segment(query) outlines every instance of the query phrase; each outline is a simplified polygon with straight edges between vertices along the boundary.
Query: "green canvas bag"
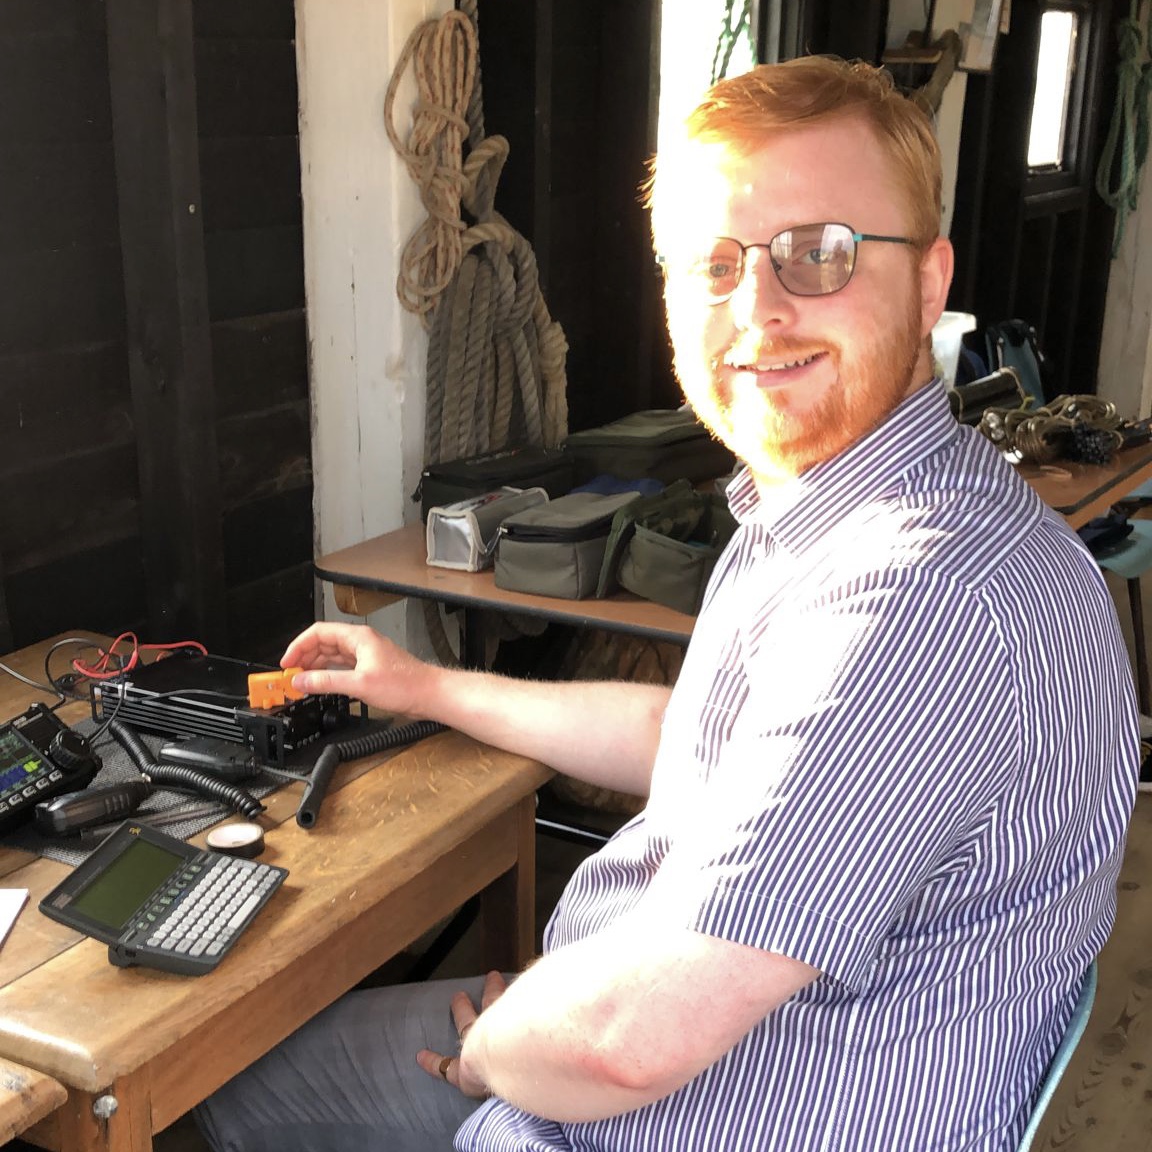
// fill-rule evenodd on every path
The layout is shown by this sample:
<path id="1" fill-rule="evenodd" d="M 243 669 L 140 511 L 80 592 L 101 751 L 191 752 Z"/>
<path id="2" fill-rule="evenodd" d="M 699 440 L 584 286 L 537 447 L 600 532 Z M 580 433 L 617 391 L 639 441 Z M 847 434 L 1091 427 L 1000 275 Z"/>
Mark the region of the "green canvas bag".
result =
<path id="1" fill-rule="evenodd" d="M 669 484 L 684 477 L 693 482 L 713 479 L 731 471 L 735 457 L 724 445 L 713 437 L 690 409 L 654 409 L 638 411 L 604 425 L 570 434 L 564 446 L 574 459 L 577 483 L 584 483 L 596 475 L 607 474 L 623 479 L 653 478 Z"/>
<path id="2" fill-rule="evenodd" d="M 597 587 L 597 595 L 603 597 L 621 587 L 641 597 L 688 614 L 698 613 L 709 577 L 719 555 L 736 530 L 736 523 L 723 496 L 698 490 L 683 478 L 667 487 L 662 493 L 637 500 L 618 511 L 614 518 Z"/>
<path id="3" fill-rule="evenodd" d="M 638 498 L 636 491 L 608 495 L 589 492 L 572 493 L 514 515 L 503 521 L 498 532 L 494 574 L 496 586 L 502 589 L 569 599 L 587 598 L 595 594 L 613 516 L 619 509 Z"/>

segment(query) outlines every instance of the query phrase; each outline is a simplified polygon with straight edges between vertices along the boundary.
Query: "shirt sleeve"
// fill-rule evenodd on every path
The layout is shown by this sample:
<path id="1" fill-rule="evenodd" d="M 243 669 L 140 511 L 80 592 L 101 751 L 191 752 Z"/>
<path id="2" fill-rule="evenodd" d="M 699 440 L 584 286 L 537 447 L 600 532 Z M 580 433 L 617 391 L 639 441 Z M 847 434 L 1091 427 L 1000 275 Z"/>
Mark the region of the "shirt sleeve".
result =
<path id="1" fill-rule="evenodd" d="M 871 966 L 909 904 L 934 886 L 961 885 L 991 809 L 1019 768 L 1019 695 L 1010 654 L 993 613 L 980 595 L 929 569 L 885 572 L 750 620 L 735 647 L 701 654 L 716 670 L 703 704 L 680 715 L 674 694 L 661 746 L 672 750 L 657 765 L 649 812 L 668 828 L 680 828 L 647 899 L 663 901 L 692 929 L 803 960 L 856 991 L 866 987 Z"/>

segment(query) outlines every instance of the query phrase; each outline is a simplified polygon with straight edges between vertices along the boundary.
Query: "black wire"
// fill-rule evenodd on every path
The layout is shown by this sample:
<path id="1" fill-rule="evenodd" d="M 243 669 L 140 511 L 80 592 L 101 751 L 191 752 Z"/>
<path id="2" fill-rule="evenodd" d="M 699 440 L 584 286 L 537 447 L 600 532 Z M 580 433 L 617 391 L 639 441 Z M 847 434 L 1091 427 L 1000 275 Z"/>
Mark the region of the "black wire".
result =
<path id="1" fill-rule="evenodd" d="M 51 675 L 50 664 L 52 656 L 62 647 L 69 645 L 92 649 L 118 661 L 122 659 L 119 655 L 105 652 L 99 643 L 91 639 L 82 637 L 65 637 L 53 643 L 45 653 L 44 664 L 45 676 L 55 692 L 63 698 L 56 708 L 69 699 L 82 701 L 90 699 L 90 695 L 73 691 L 80 675 L 76 673 L 68 673 L 58 678 Z"/>
<path id="2" fill-rule="evenodd" d="M 243 788 L 192 768 L 158 762 L 149 748 L 133 728 L 111 719 L 109 723 L 112 734 L 124 749 L 139 771 L 154 783 L 166 787 L 172 785 L 194 790 L 211 799 L 220 801 L 250 819 L 264 811 L 264 806 Z"/>
<path id="3" fill-rule="evenodd" d="M 35 681 L 5 664 L 0 661 L 0 670 L 25 685 L 60 698 L 61 694 L 55 687 L 50 687 Z M 59 707 L 64 701 L 62 697 L 54 707 Z"/>

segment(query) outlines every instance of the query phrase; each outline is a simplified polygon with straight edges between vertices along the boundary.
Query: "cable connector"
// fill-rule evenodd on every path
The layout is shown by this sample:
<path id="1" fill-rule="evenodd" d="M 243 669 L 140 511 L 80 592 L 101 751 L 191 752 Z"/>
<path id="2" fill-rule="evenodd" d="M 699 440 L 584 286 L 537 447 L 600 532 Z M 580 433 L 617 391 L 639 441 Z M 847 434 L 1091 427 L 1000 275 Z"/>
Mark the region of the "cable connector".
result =
<path id="1" fill-rule="evenodd" d="M 293 688 L 292 683 L 293 676 L 304 671 L 300 666 L 271 672 L 248 674 L 248 688 L 249 706 L 253 708 L 270 708 L 280 706 L 287 700 L 301 700 L 308 694 Z"/>

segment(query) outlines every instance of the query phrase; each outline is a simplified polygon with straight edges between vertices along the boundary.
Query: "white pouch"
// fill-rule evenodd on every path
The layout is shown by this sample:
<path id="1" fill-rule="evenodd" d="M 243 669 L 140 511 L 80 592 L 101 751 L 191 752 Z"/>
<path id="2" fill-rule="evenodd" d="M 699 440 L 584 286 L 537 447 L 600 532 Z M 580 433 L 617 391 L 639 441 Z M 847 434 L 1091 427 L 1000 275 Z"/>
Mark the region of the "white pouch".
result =
<path id="1" fill-rule="evenodd" d="M 475 572 L 491 566 L 500 524 L 508 517 L 533 506 L 547 502 L 549 498 L 545 489 L 538 487 L 523 489 L 506 487 L 444 506 L 431 507 L 428 512 L 426 527 L 427 565 Z"/>

